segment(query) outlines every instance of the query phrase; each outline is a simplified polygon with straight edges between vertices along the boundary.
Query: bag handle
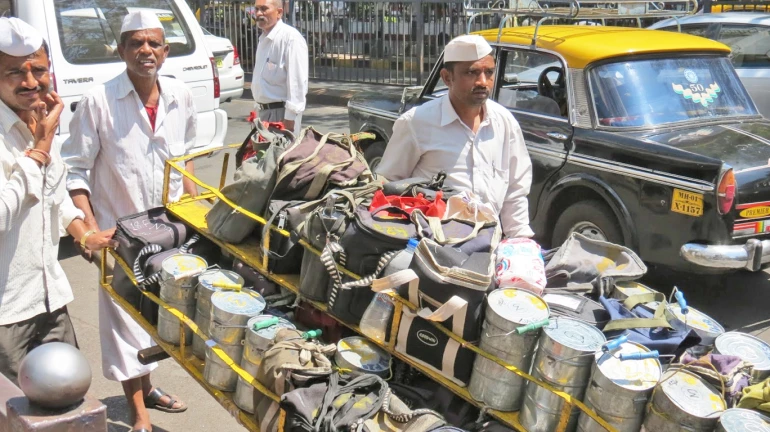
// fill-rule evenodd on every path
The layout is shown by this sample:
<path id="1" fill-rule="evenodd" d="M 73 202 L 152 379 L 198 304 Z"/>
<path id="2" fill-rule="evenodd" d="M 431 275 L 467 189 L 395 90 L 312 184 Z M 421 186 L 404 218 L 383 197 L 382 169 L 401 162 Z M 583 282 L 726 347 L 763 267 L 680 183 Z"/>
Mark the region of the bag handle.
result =
<path id="1" fill-rule="evenodd" d="M 408 220 L 411 217 L 409 213 L 402 209 L 398 207 L 390 205 L 385 205 L 375 209 L 370 212 L 372 217 L 381 212 L 386 211 L 393 213 L 397 213 L 405 216 Z"/>
<path id="2" fill-rule="evenodd" d="M 665 301 L 660 303 L 654 314 L 653 318 L 624 318 L 613 320 L 606 324 L 603 330 L 605 332 L 617 330 L 626 330 L 636 328 L 665 328 L 671 330 L 675 329 L 668 321 L 665 316 L 665 311 L 667 304 Z"/>
<path id="3" fill-rule="evenodd" d="M 666 303 L 666 298 L 664 294 L 659 292 L 652 292 L 648 293 L 640 294 L 628 296 L 623 302 L 623 306 L 629 310 L 631 310 L 638 305 L 653 302 L 657 302 L 661 304 Z"/>
<path id="4" fill-rule="evenodd" d="M 458 296 L 453 296 L 433 312 L 428 308 L 424 308 L 418 311 L 418 316 L 429 321 L 438 322 L 443 322 L 455 316 L 452 323 L 452 332 L 458 335 L 463 335 L 463 329 L 467 312 L 468 302 L 464 299 Z M 419 276 L 411 269 L 405 269 L 385 277 L 372 281 L 371 288 L 376 293 L 387 292 L 404 284 L 408 284 L 409 297 L 409 301 L 419 307 Z"/>
<path id="5" fill-rule="evenodd" d="M 412 221 L 416 224 L 419 229 L 418 232 L 421 232 L 423 227 L 419 218 L 421 217 L 426 220 L 433 234 L 433 240 L 437 243 L 443 245 L 452 245 L 465 242 L 476 237 L 481 229 L 487 224 L 487 222 L 475 221 L 473 230 L 466 236 L 462 238 L 446 237 L 446 236 L 443 230 L 443 221 L 439 218 L 426 216 L 420 209 L 415 209 L 412 213 L 411 217 Z M 470 225 L 471 221 L 455 220 L 460 223 L 465 223 Z"/>

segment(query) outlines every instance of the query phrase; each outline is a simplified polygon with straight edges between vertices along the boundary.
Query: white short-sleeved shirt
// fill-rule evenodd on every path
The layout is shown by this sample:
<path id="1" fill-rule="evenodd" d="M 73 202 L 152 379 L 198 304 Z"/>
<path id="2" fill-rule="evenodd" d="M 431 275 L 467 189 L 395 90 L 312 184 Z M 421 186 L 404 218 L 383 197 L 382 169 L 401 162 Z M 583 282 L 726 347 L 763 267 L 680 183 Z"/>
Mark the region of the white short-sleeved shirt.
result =
<path id="1" fill-rule="evenodd" d="M 493 101 L 485 102 L 484 117 L 476 134 L 461 121 L 447 96 L 443 96 L 407 111 L 395 122 L 391 138 L 376 172 L 389 180 L 398 180 L 415 177 L 430 178 L 443 170 L 447 173 L 446 185 L 473 192 L 490 205 L 498 212 L 504 234 L 508 237 L 531 237 L 535 234 L 530 229 L 527 197 L 532 183 L 531 163 L 519 124 L 507 109 Z"/>

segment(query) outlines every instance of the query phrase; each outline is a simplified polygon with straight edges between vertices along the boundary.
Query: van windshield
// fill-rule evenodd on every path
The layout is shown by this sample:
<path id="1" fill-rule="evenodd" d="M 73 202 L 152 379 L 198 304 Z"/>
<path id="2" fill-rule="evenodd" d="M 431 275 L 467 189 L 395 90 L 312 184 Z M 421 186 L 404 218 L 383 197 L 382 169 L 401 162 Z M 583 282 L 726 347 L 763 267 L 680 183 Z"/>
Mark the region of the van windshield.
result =
<path id="1" fill-rule="evenodd" d="M 54 2 L 62 52 L 66 61 L 72 64 L 90 64 L 120 62 L 117 49 L 123 17 L 130 12 L 141 9 L 150 10 L 156 14 L 164 26 L 166 41 L 170 46 L 170 57 L 187 55 L 193 52 L 195 48 L 193 39 L 187 26 L 179 17 L 180 13 L 173 0 L 58 0 Z"/>

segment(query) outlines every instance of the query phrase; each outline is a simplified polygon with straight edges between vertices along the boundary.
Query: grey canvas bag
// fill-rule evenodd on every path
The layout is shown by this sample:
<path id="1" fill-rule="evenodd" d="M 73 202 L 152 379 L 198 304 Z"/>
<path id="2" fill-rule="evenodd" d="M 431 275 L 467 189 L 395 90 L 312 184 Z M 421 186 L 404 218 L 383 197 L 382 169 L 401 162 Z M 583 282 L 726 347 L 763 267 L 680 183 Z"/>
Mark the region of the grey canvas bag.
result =
<path id="1" fill-rule="evenodd" d="M 206 215 L 206 219 L 209 231 L 218 239 L 231 243 L 240 243 L 253 232 L 258 222 L 243 214 L 240 210 L 246 210 L 259 216 L 264 214 L 276 183 L 278 162 L 279 158 L 294 139 L 292 132 L 275 129 L 269 130 L 259 121 L 255 123 L 257 132 L 269 144 L 262 157 L 257 156 L 246 160 L 235 173 L 232 183 L 224 187 L 221 191 L 224 196 L 238 206 L 234 208 L 222 200 L 217 201 Z"/>

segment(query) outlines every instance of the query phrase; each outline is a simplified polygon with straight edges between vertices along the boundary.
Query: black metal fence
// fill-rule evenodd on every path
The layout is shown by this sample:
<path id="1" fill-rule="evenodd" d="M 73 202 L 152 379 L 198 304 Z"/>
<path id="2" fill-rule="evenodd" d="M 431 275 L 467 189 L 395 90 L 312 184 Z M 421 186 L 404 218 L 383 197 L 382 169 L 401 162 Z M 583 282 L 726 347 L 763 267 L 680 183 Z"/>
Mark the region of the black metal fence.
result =
<path id="1" fill-rule="evenodd" d="M 466 33 L 468 16 L 465 12 L 461 1 L 441 2 L 433 0 L 390 2 L 285 0 L 284 20 L 299 30 L 308 42 L 310 78 L 401 85 L 412 85 L 421 83 L 443 50 L 445 44 L 455 36 Z M 238 48 L 242 66 L 247 73 L 252 71 L 259 32 L 256 22 L 253 0 L 188 0 L 197 12 L 202 27 L 216 35 L 228 38 Z M 495 26 L 499 23 L 489 16 L 474 20 L 472 31 Z"/>

